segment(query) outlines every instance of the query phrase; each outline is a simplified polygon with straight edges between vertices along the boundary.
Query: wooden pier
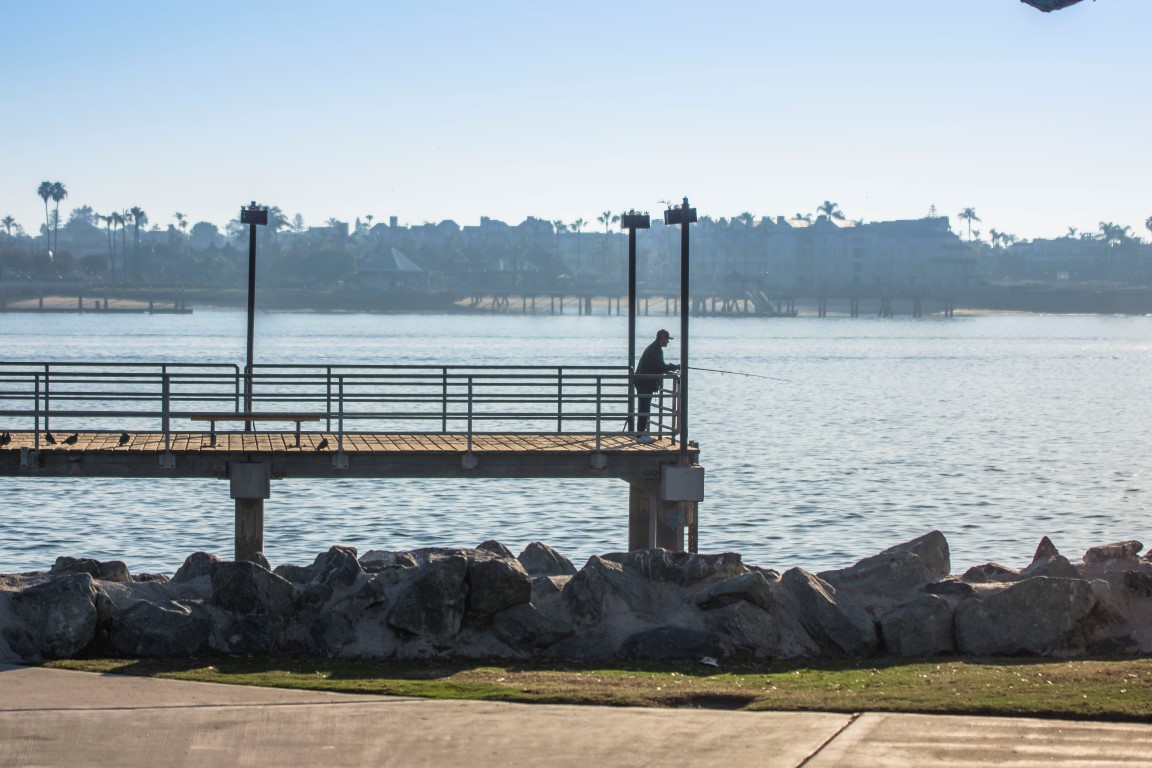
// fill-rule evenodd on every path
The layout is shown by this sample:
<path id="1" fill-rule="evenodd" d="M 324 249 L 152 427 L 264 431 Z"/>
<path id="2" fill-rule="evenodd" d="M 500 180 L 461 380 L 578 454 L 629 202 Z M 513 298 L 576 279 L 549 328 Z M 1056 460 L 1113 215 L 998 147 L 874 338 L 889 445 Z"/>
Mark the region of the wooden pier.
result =
<path id="1" fill-rule="evenodd" d="M 229 481 L 236 514 L 236 558 L 263 550 L 263 502 L 271 497 L 272 481 L 294 478 L 441 479 L 454 482 L 480 478 L 616 479 L 629 483 L 628 544 L 630 550 L 655 546 L 676 550 L 696 549 L 697 503 L 703 499 L 703 475 L 696 443 L 677 444 L 675 375 L 653 402 L 652 443 L 640 443 L 628 428 L 632 414 L 629 371 L 613 368 L 357 366 L 339 367 L 269 366 L 254 374 L 255 406 L 263 408 L 270 421 L 298 422 L 293 430 L 257 431 L 264 423 L 240 408 L 246 377 L 234 366 L 122 365 L 120 369 L 95 363 L 0 363 L 0 478 L 197 478 Z M 221 399 L 233 403 L 237 430 L 203 429 L 208 415 L 219 421 Z M 160 424 L 160 429 L 117 426 L 136 420 Z M 301 420 L 301 405 L 312 409 L 316 426 Z"/>

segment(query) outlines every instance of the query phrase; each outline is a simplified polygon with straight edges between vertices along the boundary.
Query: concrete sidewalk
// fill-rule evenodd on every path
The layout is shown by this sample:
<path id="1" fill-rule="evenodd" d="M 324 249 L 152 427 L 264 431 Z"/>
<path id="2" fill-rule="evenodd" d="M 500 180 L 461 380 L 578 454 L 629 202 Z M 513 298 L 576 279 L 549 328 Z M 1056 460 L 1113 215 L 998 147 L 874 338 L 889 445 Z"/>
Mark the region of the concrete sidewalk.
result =
<path id="1" fill-rule="evenodd" d="M 1152 725 L 1128 725 L 1022 719 L 878 714 L 770 713 L 533 705 L 332 694 L 184 682 L 0 665 L 0 766 L 116 766 L 120 768 L 199 766 L 478 766 L 613 766 L 725 766 L 832 768 L 966 766 L 1146 766 L 1152 751 Z"/>

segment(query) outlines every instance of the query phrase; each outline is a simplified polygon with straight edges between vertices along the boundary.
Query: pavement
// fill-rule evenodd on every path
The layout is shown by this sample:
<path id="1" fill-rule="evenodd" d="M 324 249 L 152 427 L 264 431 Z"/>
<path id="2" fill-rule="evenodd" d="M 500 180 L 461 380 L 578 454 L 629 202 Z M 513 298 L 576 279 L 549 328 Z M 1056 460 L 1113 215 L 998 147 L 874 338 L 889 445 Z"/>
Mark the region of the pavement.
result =
<path id="1" fill-rule="evenodd" d="M 614 766 L 856 768 L 1016 766 L 1146 766 L 1152 754 L 1152 725 L 986 717 L 778 712 L 738 712 L 694 709 L 656 709 L 520 704 L 323 693 L 199 683 L 0 665 L 0 767 L 82 766 L 127 768 L 201 766 L 440 766 L 546 766 L 553 768 Z"/>

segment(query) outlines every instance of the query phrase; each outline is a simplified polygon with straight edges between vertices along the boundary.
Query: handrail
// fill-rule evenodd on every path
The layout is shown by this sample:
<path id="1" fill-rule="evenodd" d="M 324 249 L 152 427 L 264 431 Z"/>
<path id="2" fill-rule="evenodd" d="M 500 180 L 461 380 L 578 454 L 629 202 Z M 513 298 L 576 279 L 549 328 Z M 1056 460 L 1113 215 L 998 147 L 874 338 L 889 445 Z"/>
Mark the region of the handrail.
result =
<path id="1" fill-rule="evenodd" d="M 595 434 L 597 450 L 606 432 L 627 432 L 636 419 L 630 395 L 634 377 L 627 366 L 565 365 L 341 365 L 265 364 L 253 366 L 253 413 L 313 411 L 323 419 L 323 429 L 330 433 L 335 419 L 341 447 L 347 421 L 367 432 L 396 431 L 401 425 L 419 431 L 448 433 L 462 430 L 470 436 L 492 432 Z M 173 434 L 200 431 L 182 424 L 198 414 L 231 410 L 240 414 L 245 377 L 241 367 L 235 364 L 58 362 L 0 362 L 0 419 L 8 430 L 20 430 L 6 421 L 28 419 L 37 437 L 54 423 L 56 430 L 125 431 L 130 422 L 162 433 L 166 449 Z M 667 374 L 671 384 L 660 389 L 652 404 L 651 432 L 674 437 L 679 410 L 677 373 Z M 257 425 L 246 422 L 243 431 L 255 431 Z"/>

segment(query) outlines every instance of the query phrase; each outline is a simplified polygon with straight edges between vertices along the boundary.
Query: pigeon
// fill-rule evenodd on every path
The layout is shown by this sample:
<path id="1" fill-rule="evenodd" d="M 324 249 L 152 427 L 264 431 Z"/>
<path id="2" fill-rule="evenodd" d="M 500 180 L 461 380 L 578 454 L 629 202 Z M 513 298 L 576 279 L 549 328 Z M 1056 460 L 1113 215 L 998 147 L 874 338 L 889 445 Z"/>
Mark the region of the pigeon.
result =
<path id="1" fill-rule="evenodd" d="M 11 436 L 9 432 L 4 432 L 0 437 L 0 445 L 5 445 L 11 442 Z"/>
<path id="2" fill-rule="evenodd" d="M 329 442 L 325 436 L 317 445 L 317 450 L 324 450 L 328 448 Z"/>
<path id="3" fill-rule="evenodd" d="M 46 443 L 51 444 L 55 444 L 56 440 L 51 432 L 45 432 L 45 439 Z"/>
<path id="4" fill-rule="evenodd" d="M 63 440 L 64 444 L 70 445 L 74 445 L 78 440 L 78 433 L 74 433 Z"/>
<path id="5" fill-rule="evenodd" d="M 126 432 L 122 432 L 120 436 L 118 441 L 118 445 L 122 446 L 127 444 L 130 440 L 130 436 Z"/>

